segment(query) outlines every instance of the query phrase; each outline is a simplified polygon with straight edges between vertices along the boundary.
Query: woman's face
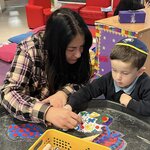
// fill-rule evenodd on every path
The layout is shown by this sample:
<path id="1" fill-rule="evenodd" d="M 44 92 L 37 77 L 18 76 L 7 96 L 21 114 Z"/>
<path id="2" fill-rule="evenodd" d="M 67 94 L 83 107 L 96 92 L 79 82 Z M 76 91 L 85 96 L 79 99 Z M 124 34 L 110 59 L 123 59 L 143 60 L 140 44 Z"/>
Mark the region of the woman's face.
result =
<path id="1" fill-rule="evenodd" d="M 84 39 L 84 35 L 78 34 L 74 37 L 74 38 L 68 45 L 66 51 L 66 61 L 70 64 L 75 64 L 81 56 L 81 55 L 83 51 L 83 46 L 85 41 Z"/>

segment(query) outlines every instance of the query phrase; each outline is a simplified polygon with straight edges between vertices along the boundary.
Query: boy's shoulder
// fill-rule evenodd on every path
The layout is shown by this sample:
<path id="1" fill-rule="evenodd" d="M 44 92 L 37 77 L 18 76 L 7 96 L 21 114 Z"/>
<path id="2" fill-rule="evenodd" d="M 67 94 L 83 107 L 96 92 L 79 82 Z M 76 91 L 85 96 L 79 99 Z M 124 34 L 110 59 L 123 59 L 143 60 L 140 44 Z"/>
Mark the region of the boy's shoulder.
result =
<path id="1" fill-rule="evenodd" d="M 103 80 L 105 82 L 109 82 L 107 83 L 113 82 L 112 73 L 111 71 L 105 74 L 106 75 L 101 76 L 101 80 Z"/>
<path id="2" fill-rule="evenodd" d="M 143 79 L 150 79 L 150 76 L 145 72 L 138 78 L 142 80 Z"/>
<path id="3" fill-rule="evenodd" d="M 145 72 L 138 78 L 137 83 L 143 83 L 150 84 L 150 76 L 146 73 Z"/>

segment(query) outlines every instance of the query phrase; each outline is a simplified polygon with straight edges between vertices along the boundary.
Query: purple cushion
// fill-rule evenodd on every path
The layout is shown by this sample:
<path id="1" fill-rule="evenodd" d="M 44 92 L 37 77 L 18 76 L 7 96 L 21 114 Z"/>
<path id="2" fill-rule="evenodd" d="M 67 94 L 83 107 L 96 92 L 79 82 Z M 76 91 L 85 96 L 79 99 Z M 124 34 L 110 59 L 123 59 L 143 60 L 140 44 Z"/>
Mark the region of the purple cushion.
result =
<path id="1" fill-rule="evenodd" d="M 17 45 L 16 43 L 11 43 L 9 44 L 5 44 L 1 46 L 0 47 L 0 59 L 7 62 L 11 62 L 13 59 L 16 51 Z"/>

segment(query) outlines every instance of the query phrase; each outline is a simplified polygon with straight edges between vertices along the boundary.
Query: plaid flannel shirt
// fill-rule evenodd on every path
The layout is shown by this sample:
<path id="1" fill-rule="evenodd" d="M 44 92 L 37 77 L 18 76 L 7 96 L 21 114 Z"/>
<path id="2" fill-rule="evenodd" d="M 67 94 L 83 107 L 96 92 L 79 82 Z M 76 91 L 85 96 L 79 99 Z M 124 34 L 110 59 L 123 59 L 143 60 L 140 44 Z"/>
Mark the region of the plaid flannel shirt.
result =
<path id="1" fill-rule="evenodd" d="M 42 100 L 49 96 L 49 94 L 46 75 L 45 70 L 45 61 L 47 57 L 46 51 L 43 50 L 43 40 L 44 30 L 43 30 L 36 33 L 32 36 L 21 42 L 18 46 L 16 54 L 12 63 L 10 71 L 6 74 L 6 78 L 4 82 L 4 84 L 1 90 L 1 94 L 2 98 L 1 103 L 10 113 L 12 115 L 16 118 L 20 120 L 25 121 L 37 123 L 44 123 L 45 125 L 45 115 L 50 106 L 50 105 L 42 103 L 41 100 Z"/>

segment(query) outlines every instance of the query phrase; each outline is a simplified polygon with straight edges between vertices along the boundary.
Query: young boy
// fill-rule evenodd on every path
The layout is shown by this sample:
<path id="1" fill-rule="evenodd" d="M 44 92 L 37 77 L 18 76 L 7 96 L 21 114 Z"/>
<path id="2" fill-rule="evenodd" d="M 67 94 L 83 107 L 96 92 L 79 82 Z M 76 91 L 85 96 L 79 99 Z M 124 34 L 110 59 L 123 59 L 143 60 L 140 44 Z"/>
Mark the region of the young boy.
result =
<path id="1" fill-rule="evenodd" d="M 144 72 L 145 70 L 144 64 L 146 60 L 148 54 L 148 50 L 145 44 L 139 40 L 135 38 L 126 38 L 116 43 L 116 44 L 112 50 L 110 57 L 112 67 L 112 71 L 101 77 L 95 80 L 69 97 L 68 106 L 67 104 L 66 108 L 71 106 L 73 110 L 78 108 L 81 104 L 91 100 L 93 98 L 95 98 L 103 94 L 107 100 L 110 100 L 115 101 L 120 103 L 126 107 L 133 110 L 134 111 L 139 114 L 145 115 L 149 115 L 150 117 L 150 77 Z"/>

